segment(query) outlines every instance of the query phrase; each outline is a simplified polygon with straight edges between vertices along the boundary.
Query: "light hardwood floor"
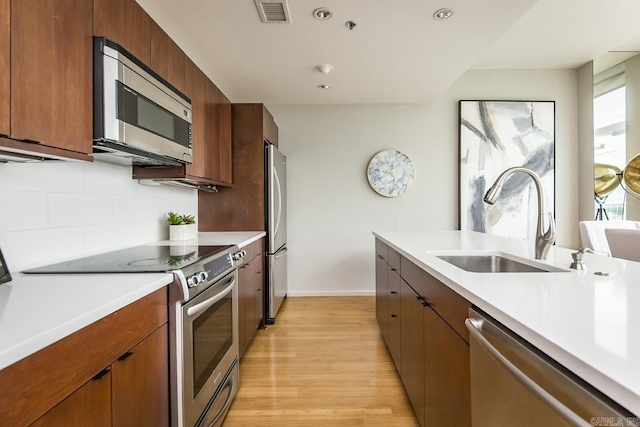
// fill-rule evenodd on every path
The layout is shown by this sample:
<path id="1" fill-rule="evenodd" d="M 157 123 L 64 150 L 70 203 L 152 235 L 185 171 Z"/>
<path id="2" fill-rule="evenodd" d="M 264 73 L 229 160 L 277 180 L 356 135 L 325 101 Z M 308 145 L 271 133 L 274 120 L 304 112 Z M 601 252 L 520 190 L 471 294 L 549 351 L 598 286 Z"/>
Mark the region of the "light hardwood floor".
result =
<path id="1" fill-rule="evenodd" d="M 301 297 L 286 299 L 278 315 L 276 324 L 258 332 L 240 362 L 240 389 L 225 419 L 224 427 L 313 426 L 419 426 L 407 396 L 380 333 L 375 316 L 375 297 Z"/>

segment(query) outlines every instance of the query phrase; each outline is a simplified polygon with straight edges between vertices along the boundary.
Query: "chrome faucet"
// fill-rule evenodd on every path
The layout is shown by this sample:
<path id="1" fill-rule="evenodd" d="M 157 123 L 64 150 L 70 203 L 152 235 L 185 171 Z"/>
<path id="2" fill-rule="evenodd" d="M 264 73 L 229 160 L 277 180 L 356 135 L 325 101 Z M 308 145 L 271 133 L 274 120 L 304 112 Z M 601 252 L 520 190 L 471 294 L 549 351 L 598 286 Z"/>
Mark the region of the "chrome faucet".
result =
<path id="1" fill-rule="evenodd" d="M 548 230 L 544 231 L 544 195 L 542 185 L 540 179 L 536 173 L 529 169 L 522 167 L 513 167 L 507 169 L 500 174 L 492 186 L 487 192 L 484 197 L 484 201 L 488 204 L 493 205 L 497 200 L 502 189 L 502 186 L 505 181 L 512 173 L 521 172 L 528 174 L 534 180 L 537 191 L 538 201 L 538 216 L 535 245 L 535 259 L 546 259 L 550 246 L 555 242 L 555 223 L 551 212 L 548 213 L 549 222 L 549 226 Z"/>

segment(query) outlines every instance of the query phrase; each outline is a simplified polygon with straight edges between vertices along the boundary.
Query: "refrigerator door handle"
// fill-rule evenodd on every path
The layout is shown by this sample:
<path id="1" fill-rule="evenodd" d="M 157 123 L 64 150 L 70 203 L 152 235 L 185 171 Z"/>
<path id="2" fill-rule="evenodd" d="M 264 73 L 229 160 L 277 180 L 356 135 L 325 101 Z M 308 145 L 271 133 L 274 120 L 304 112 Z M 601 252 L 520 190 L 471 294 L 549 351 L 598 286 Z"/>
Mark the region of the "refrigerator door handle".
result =
<path id="1" fill-rule="evenodd" d="M 278 213 L 276 223 L 274 228 L 273 237 L 278 233 L 281 219 L 282 211 L 282 195 L 280 182 L 276 168 L 274 166 L 273 171 L 274 181 L 276 185 L 277 189 L 278 199 Z"/>
<path id="2" fill-rule="evenodd" d="M 288 251 L 288 250 L 286 247 L 280 251 L 274 255 L 276 260 L 279 259 L 285 255 Z"/>

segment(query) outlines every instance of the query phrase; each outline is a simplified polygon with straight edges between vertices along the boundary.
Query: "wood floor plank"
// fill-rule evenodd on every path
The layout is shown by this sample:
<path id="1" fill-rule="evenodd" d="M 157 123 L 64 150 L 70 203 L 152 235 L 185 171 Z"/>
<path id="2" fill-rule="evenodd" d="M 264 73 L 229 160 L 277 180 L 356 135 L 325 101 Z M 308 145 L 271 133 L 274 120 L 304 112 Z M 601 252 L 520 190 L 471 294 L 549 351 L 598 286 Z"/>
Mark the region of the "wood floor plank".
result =
<path id="1" fill-rule="evenodd" d="M 375 317 L 375 297 L 301 297 L 286 299 L 278 314 L 276 324 L 257 332 L 240 362 L 240 389 L 225 419 L 223 427 L 286 427 L 290 426 L 303 427 L 336 426 L 345 427 L 375 427 L 382 426 L 415 427 L 419 425 L 391 358 L 383 341 Z"/>

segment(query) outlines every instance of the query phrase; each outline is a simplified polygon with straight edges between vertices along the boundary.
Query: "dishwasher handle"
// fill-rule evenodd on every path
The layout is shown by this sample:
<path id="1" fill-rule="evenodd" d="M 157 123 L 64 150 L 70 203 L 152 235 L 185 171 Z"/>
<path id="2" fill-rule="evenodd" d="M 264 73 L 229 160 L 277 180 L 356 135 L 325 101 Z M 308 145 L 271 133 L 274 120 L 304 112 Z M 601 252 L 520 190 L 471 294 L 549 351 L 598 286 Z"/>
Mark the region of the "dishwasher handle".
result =
<path id="1" fill-rule="evenodd" d="M 556 412 L 561 417 L 572 426 L 579 427 L 588 427 L 592 425 L 584 420 L 532 380 L 501 353 L 484 337 L 480 330 L 483 321 L 471 318 L 467 318 L 464 323 L 470 333 L 487 352 L 524 386 Z"/>

